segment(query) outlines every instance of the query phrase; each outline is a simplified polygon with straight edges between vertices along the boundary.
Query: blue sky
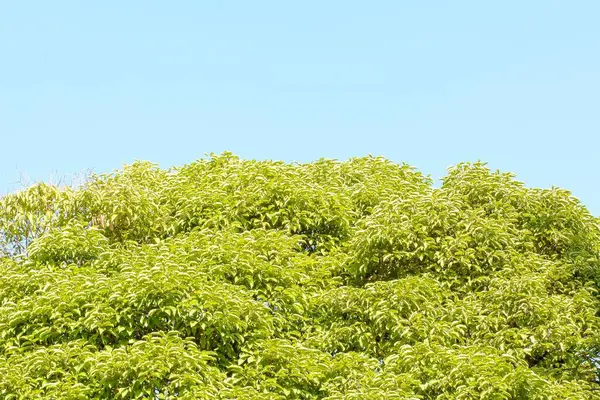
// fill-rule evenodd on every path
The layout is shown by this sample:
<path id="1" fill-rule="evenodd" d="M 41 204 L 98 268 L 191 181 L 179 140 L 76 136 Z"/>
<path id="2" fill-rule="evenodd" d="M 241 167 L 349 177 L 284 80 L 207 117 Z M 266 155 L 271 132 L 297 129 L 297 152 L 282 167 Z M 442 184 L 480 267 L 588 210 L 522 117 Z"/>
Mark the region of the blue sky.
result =
<path id="1" fill-rule="evenodd" d="M 600 215 L 600 156 L 600 2 L 596 1 L 303 1 L 101 1 L 0 1 L 0 191 L 5 194 L 19 187 L 16 183 L 23 174 L 33 181 L 69 175 L 89 169 L 105 173 L 137 159 L 154 161 L 164 167 L 184 164 L 211 152 L 229 150 L 246 158 L 310 161 L 322 157 L 344 159 L 369 153 L 407 162 L 438 179 L 448 166 L 464 161 L 487 160 L 492 167 L 513 172 L 530 187 L 560 186 L 571 190 L 596 215 Z"/>

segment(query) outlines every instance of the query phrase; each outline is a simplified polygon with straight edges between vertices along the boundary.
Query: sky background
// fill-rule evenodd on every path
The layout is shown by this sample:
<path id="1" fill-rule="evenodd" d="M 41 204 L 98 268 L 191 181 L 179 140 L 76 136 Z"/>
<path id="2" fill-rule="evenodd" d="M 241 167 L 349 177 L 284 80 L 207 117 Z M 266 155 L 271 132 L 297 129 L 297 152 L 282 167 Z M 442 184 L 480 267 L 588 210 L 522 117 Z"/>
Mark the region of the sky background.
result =
<path id="1" fill-rule="evenodd" d="M 306 162 L 323 157 L 340 159 L 371 154 L 406 162 L 437 179 L 443 177 L 446 168 L 462 161 L 486 160 L 492 168 L 513 172 L 530 187 L 559 186 L 568 189 L 600 217 L 600 23 L 600 1 L 350 1 L 101 1 L 0 1 L 0 193 L 4 194 L 20 188 L 19 179 L 29 182 L 67 177 L 84 171 L 109 172 L 135 160 L 149 160 L 166 167 L 188 163 L 211 152 L 231 151 L 243 157 Z"/>

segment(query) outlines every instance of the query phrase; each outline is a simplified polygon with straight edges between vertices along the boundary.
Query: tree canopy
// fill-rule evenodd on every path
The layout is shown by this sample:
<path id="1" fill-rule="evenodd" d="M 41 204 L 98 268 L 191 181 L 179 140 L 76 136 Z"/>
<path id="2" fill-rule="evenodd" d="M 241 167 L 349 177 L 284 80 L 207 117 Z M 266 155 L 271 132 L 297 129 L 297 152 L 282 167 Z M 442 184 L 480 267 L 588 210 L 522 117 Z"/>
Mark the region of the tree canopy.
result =
<path id="1" fill-rule="evenodd" d="M 600 351 L 600 222 L 565 189 L 530 189 L 509 174 L 491 170 L 483 163 L 463 163 L 449 169 L 440 186 L 411 167 L 375 157 L 354 158 L 344 162 L 324 159 L 305 164 L 248 160 L 226 153 L 167 170 L 140 161 L 113 173 L 93 176 L 81 187 L 73 188 L 39 184 L 0 199 L 0 398 L 7 399 L 385 399 L 600 399 L 599 355 Z"/>

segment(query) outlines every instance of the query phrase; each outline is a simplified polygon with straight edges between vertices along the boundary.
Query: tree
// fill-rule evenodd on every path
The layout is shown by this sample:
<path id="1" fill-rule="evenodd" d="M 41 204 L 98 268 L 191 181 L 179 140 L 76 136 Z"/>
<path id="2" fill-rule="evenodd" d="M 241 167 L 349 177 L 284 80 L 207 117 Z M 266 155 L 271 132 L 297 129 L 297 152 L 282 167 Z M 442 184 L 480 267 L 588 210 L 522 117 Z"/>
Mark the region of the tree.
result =
<path id="1" fill-rule="evenodd" d="M 528 189 L 510 174 L 491 171 L 484 163 L 464 163 L 450 169 L 440 188 L 412 167 L 373 157 L 356 158 L 343 162 L 323 159 L 307 164 L 244 160 L 226 152 L 167 171 L 142 161 L 110 174 L 94 176 L 77 190 L 43 184 L 0 198 L 0 398 L 123 399 L 148 398 L 177 399 L 581 399 L 600 398 L 600 306 L 597 287 L 600 281 L 600 221 L 564 189 Z"/>

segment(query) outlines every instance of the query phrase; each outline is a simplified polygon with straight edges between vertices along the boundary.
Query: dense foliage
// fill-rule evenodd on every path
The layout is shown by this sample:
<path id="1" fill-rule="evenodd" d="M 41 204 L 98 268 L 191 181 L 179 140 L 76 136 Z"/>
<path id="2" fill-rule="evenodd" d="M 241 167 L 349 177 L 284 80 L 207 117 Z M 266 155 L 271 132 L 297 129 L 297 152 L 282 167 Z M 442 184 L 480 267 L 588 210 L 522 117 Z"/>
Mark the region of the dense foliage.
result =
<path id="1" fill-rule="evenodd" d="M 95 176 L 81 188 L 62 188 L 41 184 L 0 199 L 0 399 L 128 399 L 141 398 L 186 399 L 600 399 L 600 379 L 597 358 L 600 353 L 599 305 L 600 241 L 599 221 L 564 189 L 527 189 L 510 174 L 490 171 L 483 163 L 464 163 L 450 169 L 440 188 L 412 168 L 370 156 L 342 162 L 322 160 L 307 164 L 242 160 L 227 153 L 165 171 L 149 163 L 136 163 L 112 174 Z"/>

